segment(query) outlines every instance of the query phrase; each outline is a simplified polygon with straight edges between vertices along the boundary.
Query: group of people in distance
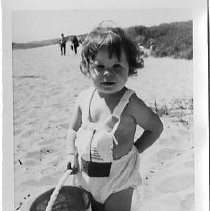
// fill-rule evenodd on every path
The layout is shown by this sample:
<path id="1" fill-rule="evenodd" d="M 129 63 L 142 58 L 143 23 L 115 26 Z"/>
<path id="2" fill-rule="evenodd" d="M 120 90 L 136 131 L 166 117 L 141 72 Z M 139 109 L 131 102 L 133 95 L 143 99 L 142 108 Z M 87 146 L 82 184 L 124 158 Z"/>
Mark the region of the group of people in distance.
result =
<path id="1" fill-rule="evenodd" d="M 67 39 L 65 38 L 63 32 L 61 35 L 61 38 L 59 42 L 61 53 L 61 55 L 64 55 L 65 57 L 66 53 L 66 47 Z M 79 41 L 77 37 L 76 36 L 73 36 L 72 40 L 71 38 L 71 46 L 70 44 L 71 50 L 72 50 L 76 53 L 74 54 L 77 54 L 77 49 L 79 46 Z"/>

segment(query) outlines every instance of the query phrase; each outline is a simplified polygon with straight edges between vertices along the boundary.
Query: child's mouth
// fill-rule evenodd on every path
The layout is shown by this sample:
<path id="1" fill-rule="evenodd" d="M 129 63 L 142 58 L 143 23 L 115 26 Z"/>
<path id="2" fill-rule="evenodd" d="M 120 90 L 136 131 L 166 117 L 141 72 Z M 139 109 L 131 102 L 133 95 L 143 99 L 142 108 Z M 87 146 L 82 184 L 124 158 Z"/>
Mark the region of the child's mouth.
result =
<path id="1" fill-rule="evenodd" d="M 102 82 L 102 85 L 111 86 L 115 84 L 115 82 Z"/>

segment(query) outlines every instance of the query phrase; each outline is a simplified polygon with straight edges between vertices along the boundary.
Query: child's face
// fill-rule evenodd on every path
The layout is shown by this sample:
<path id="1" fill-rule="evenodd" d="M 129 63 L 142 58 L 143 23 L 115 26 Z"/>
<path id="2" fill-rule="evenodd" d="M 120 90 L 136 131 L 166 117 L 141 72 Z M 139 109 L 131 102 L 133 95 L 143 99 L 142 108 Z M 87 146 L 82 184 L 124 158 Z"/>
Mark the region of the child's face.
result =
<path id="1" fill-rule="evenodd" d="M 92 80 L 94 85 L 98 90 L 98 91 L 103 93 L 106 94 L 110 94 L 115 93 L 121 90 L 125 85 L 128 79 L 129 71 L 129 65 L 124 51 L 122 48 L 120 60 L 119 61 L 117 57 L 114 53 L 111 58 L 110 58 L 108 50 L 104 49 L 104 50 L 98 52 L 94 60 L 91 61 L 90 68 L 90 77 Z"/>

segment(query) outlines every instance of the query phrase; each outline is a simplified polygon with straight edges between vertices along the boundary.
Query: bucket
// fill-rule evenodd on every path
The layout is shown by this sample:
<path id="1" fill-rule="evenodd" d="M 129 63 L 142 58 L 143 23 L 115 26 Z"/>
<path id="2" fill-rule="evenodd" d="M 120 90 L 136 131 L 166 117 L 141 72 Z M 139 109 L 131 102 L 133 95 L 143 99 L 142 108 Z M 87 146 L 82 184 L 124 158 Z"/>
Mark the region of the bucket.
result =
<path id="1" fill-rule="evenodd" d="M 64 183 L 68 176 L 70 175 L 75 176 L 73 175 L 72 174 L 72 170 L 67 170 L 63 176 L 60 180 L 56 187 L 49 190 L 43 193 L 36 198 L 32 203 L 30 207 L 29 211 L 92 211 L 90 199 L 91 198 L 87 191 L 80 187 L 74 186 L 63 186 Z"/>

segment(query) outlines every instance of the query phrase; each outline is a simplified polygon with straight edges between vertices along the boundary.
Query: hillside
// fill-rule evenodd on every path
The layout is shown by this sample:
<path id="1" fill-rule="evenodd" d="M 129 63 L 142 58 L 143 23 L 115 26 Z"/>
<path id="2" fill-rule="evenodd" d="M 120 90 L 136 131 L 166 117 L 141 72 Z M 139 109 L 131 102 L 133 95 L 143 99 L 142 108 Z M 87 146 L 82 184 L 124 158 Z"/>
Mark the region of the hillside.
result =
<path id="1" fill-rule="evenodd" d="M 165 57 L 167 56 L 175 58 L 179 58 L 192 59 L 193 57 L 193 21 L 186 21 L 184 22 L 176 22 L 168 24 L 163 24 L 156 26 L 149 27 L 141 26 L 133 26 L 125 29 L 127 34 L 137 43 L 140 42 L 144 45 L 144 47 L 152 49 L 152 55 L 158 57 Z M 39 41 L 26 43 L 12 43 L 12 49 L 24 49 L 36 47 L 40 47 L 44 46 L 57 44 L 59 42 L 59 38 L 56 39 Z M 78 35 L 82 41 L 84 39 L 85 35 Z M 72 35 L 66 37 L 70 42 Z"/>

